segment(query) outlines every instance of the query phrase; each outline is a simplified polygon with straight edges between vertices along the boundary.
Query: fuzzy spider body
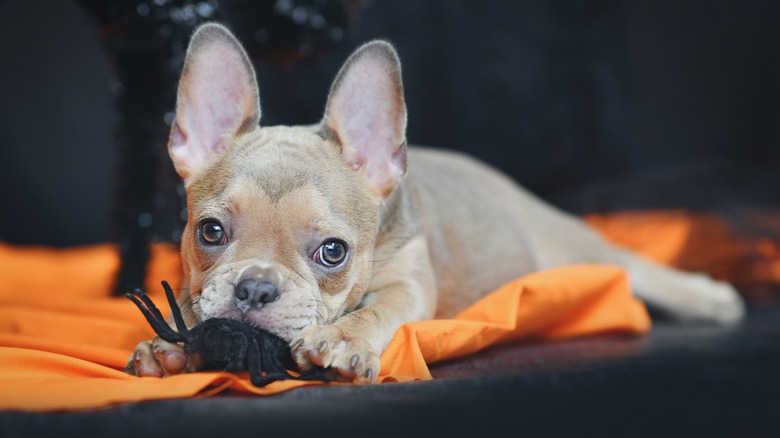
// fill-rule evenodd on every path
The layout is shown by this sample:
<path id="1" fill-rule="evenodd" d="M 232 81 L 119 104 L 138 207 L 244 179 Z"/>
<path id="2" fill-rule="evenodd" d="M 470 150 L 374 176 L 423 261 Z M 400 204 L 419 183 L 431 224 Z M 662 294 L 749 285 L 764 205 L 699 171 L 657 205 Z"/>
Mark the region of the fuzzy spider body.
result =
<path id="1" fill-rule="evenodd" d="M 286 370 L 295 368 L 287 343 L 282 339 L 267 331 L 240 321 L 222 318 L 207 319 L 191 329 L 187 329 L 171 288 L 166 281 L 162 281 L 177 331 L 173 330 L 148 296 L 142 291 L 137 289 L 127 295 L 138 307 L 158 336 L 169 342 L 183 343 L 185 352 L 189 354 L 199 354 L 206 364 L 207 369 L 219 369 L 231 372 L 248 370 L 252 383 L 256 386 L 264 386 L 274 381 L 287 379 L 331 381 L 323 368 L 319 367 L 298 376 L 290 375 Z"/>

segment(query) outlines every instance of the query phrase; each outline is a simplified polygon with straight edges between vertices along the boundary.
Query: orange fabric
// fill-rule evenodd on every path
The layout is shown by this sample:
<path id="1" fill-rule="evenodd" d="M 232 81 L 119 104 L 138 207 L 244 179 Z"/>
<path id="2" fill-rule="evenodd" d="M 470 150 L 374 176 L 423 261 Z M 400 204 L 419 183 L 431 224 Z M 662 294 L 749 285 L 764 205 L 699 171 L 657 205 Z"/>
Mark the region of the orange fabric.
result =
<path id="1" fill-rule="evenodd" d="M 18 247 L 0 244 L 0 408 L 36 411 L 96 408 L 116 403 L 175 397 L 204 396 L 229 389 L 245 393 L 270 394 L 318 382 L 283 381 L 261 388 L 253 387 L 246 376 L 220 372 L 205 372 L 166 378 L 140 378 L 124 374 L 122 370 L 136 343 L 153 336 L 153 332 L 136 307 L 125 297 L 110 297 L 112 280 L 118 266 L 118 257 L 114 246 L 104 245 L 62 250 Z M 407 381 L 432 378 L 426 364 L 475 352 L 492 344 L 520 339 L 554 339 L 605 332 L 643 333 L 649 329 L 650 321 L 643 305 L 631 296 L 625 274 L 621 269 L 609 266 L 574 266 L 527 276 L 509 283 L 453 319 L 418 322 L 405 325 L 399 330 L 382 358 L 380 381 Z M 180 282 L 178 254 L 171 246 L 154 246 L 146 289 L 163 312 L 169 312 L 159 282 L 166 278 L 175 288 Z"/>
<path id="2" fill-rule="evenodd" d="M 630 248 L 657 262 L 665 264 L 673 264 L 682 252 L 691 234 L 694 223 L 692 214 L 681 211 L 631 211 L 626 212 L 587 216 L 583 219 L 613 243 Z"/>

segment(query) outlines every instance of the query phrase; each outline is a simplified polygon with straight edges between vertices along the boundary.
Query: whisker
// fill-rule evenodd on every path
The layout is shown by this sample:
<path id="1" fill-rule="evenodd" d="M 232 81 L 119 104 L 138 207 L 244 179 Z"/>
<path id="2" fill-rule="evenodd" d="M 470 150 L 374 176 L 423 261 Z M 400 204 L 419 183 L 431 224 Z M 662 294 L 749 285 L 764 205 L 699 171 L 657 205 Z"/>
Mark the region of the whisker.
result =
<path id="1" fill-rule="evenodd" d="M 317 323 L 320 324 L 324 324 L 325 319 L 324 316 L 321 311 L 319 306 L 316 304 L 320 301 L 314 299 L 310 299 L 315 303 L 307 307 L 313 309 L 317 317 Z M 324 302 L 323 305 L 324 307 Z"/>
<path id="2" fill-rule="evenodd" d="M 186 313 L 187 311 L 192 310 L 194 309 L 197 303 L 196 301 L 200 301 L 192 299 L 180 306 L 182 313 Z"/>

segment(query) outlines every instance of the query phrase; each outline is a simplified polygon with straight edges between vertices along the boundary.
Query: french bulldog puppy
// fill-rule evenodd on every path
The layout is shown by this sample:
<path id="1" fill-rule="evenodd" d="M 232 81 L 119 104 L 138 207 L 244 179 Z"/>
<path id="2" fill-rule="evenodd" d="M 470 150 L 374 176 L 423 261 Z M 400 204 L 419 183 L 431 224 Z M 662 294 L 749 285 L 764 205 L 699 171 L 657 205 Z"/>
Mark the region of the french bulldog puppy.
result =
<path id="1" fill-rule="evenodd" d="M 457 153 L 407 147 L 405 133 L 407 119 L 399 59 L 391 45 L 380 40 L 363 45 L 347 60 L 333 84 L 319 125 L 262 127 L 259 94 L 254 70 L 242 46 L 225 27 L 206 23 L 193 34 L 180 80 L 176 111 L 168 146 L 173 165 L 185 182 L 189 217 L 182 239 L 181 254 L 187 287 L 179 300 L 189 325 L 213 317 L 234 318 L 259 326 L 289 341 L 295 361 L 305 370 L 313 364 L 333 368 L 344 381 L 374 382 L 379 371 L 379 358 L 398 326 L 411 321 L 450 317 L 509 280 L 531 272 L 574 263 L 620 264 L 628 271 L 636 296 L 677 319 L 733 323 L 742 317 L 745 305 L 732 287 L 699 274 L 689 274 L 661 266 L 609 244 L 579 220 L 544 203 L 495 170 Z M 196 357 L 188 357 L 180 346 L 156 338 L 140 343 L 128 362 L 127 372 L 142 376 L 161 376 L 196 371 L 200 365 Z"/>

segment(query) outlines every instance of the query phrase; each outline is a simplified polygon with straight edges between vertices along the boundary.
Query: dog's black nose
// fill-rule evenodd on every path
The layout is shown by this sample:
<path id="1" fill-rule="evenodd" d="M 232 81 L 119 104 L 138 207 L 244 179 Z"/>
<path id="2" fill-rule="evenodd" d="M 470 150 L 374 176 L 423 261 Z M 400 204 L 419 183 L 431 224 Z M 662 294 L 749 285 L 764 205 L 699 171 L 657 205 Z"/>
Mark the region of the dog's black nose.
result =
<path id="1" fill-rule="evenodd" d="M 254 279 L 244 279 L 235 287 L 234 294 L 236 298 L 247 303 L 252 307 L 257 307 L 276 300 L 279 296 L 279 290 L 276 284 L 266 281 Z"/>

